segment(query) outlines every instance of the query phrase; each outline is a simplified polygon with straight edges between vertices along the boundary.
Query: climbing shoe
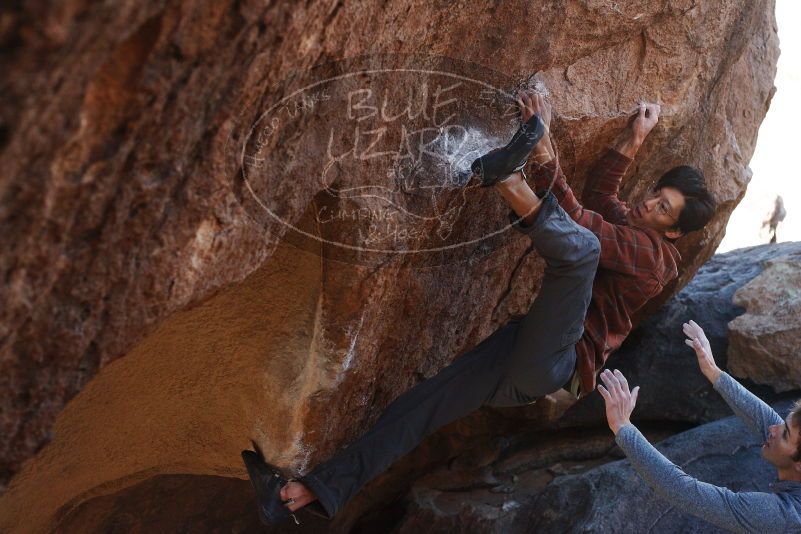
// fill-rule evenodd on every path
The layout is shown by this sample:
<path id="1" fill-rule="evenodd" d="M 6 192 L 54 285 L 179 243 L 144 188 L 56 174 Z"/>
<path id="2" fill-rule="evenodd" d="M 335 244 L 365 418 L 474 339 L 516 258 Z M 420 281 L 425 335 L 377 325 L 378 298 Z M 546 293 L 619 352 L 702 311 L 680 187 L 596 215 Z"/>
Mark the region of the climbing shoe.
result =
<path id="1" fill-rule="evenodd" d="M 245 465 L 252 485 L 256 493 L 259 519 L 263 525 L 268 526 L 283 522 L 292 517 L 296 523 L 300 523 L 293 513 L 285 506 L 280 497 L 280 490 L 288 482 L 276 468 L 267 463 L 259 453 L 251 450 L 243 450 L 241 455 Z"/>
<path id="2" fill-rule="evenodd" d="M 481 186 L 487 187 L 505 179 L 515 172 L 522 170 L 526 164 L 531 151 L 545 133 L 545 126 L 539 116 L 535 114 L 525 123 L 521 125 L 508 144 L 503 148 L 495 149 L 473 161 L 471 168 L 472 172 L 480 178 Z"/>

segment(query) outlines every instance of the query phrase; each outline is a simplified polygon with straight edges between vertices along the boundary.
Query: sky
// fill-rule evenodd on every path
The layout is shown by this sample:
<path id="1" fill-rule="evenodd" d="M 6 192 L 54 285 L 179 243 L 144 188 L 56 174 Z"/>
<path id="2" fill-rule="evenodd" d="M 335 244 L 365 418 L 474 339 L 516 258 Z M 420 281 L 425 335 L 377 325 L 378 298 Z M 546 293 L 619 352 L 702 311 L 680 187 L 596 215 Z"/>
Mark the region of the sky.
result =
<path id="1" fill-rule="evenodd" d="M 794 159 L 801 150 L 801 136 L 797 133 L 801 122 L 801 34 L 797 26 L 801 19 L 801 0 L 776 0 L 776 17 L 781 50 L 775 84 L 777 89 L 767 114 L 760 128 L 754 155 L 750 163 L 753 175 L 743 199 L 733 212 L 726 229 L 726 235 L 717 250 L 718 253 L 768 242 L 771 236 L 761 225 L 773 211 L 776 195 L 782 196 L 787 214 L 783 222 L 778 226 L 777 242 L 801 241 L 801 169 Z"/>

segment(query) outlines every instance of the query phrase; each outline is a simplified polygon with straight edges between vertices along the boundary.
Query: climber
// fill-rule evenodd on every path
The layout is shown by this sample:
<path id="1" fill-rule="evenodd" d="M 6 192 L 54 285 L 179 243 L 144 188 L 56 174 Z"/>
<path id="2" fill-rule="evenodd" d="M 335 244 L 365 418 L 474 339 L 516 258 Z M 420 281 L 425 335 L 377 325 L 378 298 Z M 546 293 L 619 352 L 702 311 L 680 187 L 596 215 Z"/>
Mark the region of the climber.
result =
<path id="1" fill-rule="evenodd" d="M 550 138 L 551 106 L 541 95 L 522 90 L 517 97 L 523 123 L 506 147 L 496 149 L 476 160 L 471 167 L 484 187 L 494 186 L 510 206 L 509 219 L 514 230 L 528 235 L 546 265 L 539 293 L 525 315 L 511 320 L 432 377 L 420 383 L 393 401 L 370 430 L 343 450 L 298 479 L 288 479 L 257 450 L 241 452 L 257 496 L 259 516 L 266 525 L 283 521 L 300 508 L 331 519 L 366 483 L 440 427 L 483 406 L 522 406 L 564 387 L 578 396 L 594 391 L 596 374 L 612 351 L 618 348 L 632 327 L 631 316 L 676 277 L 680 256 L 672 241 L 703 226 L 711 219 L 715 205 L 699 170 L 686 166 L 675 167 L 663 175 L 646 197 L 630 207 L 617 198 L 620 182 L 641 144 L 658 120 L 660 106 L 642 103 L 615 147 L 609 149 L 589 174 L 582 208 L 565 180 Z M 533 149 L 534 192 L 522 174 Z"/>
<path id="2" fill-rule="evenodd" d="M 736 414 L 754 432 L 764 439 L 761 455 L 778 470 L 778 482 L 771 484 L 771 492 L 736 492 L 696 480 L 685 473 L 656 450 L 629 420 L 637 400 L 639 387 L 630 390 L 626 378 L 618 371 L 604 370 L 600 376 L 606 387 L 599 384 L 598 388 L 605 401 L 607 419 L 616 441 L 640 475 L 659 495 L 677 509 L 691 514 L 720 527 L 731 531 L 763 534 L 801 532 L 801 401 L 797 402 L 786 420 L 715 365 L 709 342 L 700 326 L 692 321 L 683 325 L 683 330 L 688 339 L 684 342 L 694 349 L 701 371 Z"/>

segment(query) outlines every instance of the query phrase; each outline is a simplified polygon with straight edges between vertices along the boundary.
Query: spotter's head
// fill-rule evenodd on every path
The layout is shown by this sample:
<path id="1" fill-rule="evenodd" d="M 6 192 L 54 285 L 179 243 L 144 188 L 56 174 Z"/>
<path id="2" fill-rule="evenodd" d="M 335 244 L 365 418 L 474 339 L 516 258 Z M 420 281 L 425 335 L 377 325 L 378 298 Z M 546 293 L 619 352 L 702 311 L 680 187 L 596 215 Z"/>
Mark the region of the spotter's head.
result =
<path id="1" fill-rule="evenodd" d="M 770 426 L 767 439 L 762 447 L 762 456 L 782 473 L 796 480 L 801 479 L 801 401 L 799 399 L 783 423 Z"/>

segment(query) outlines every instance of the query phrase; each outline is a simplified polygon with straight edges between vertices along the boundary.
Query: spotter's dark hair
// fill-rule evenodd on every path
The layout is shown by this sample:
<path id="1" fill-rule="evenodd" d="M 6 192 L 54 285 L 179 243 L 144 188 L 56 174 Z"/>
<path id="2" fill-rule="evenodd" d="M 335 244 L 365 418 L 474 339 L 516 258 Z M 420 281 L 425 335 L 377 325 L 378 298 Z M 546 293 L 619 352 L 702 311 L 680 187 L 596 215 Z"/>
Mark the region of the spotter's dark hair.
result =
<path id="1" fill-rule="evenodd" d="M 795 403 L 790 412 L 789 418 L 796 428 L 801 428 L 801 398 L 795 402 Z M 801 441 L 800 441 L 794 453 L 791 458 L 795 462 L 801 461 Z"/>

